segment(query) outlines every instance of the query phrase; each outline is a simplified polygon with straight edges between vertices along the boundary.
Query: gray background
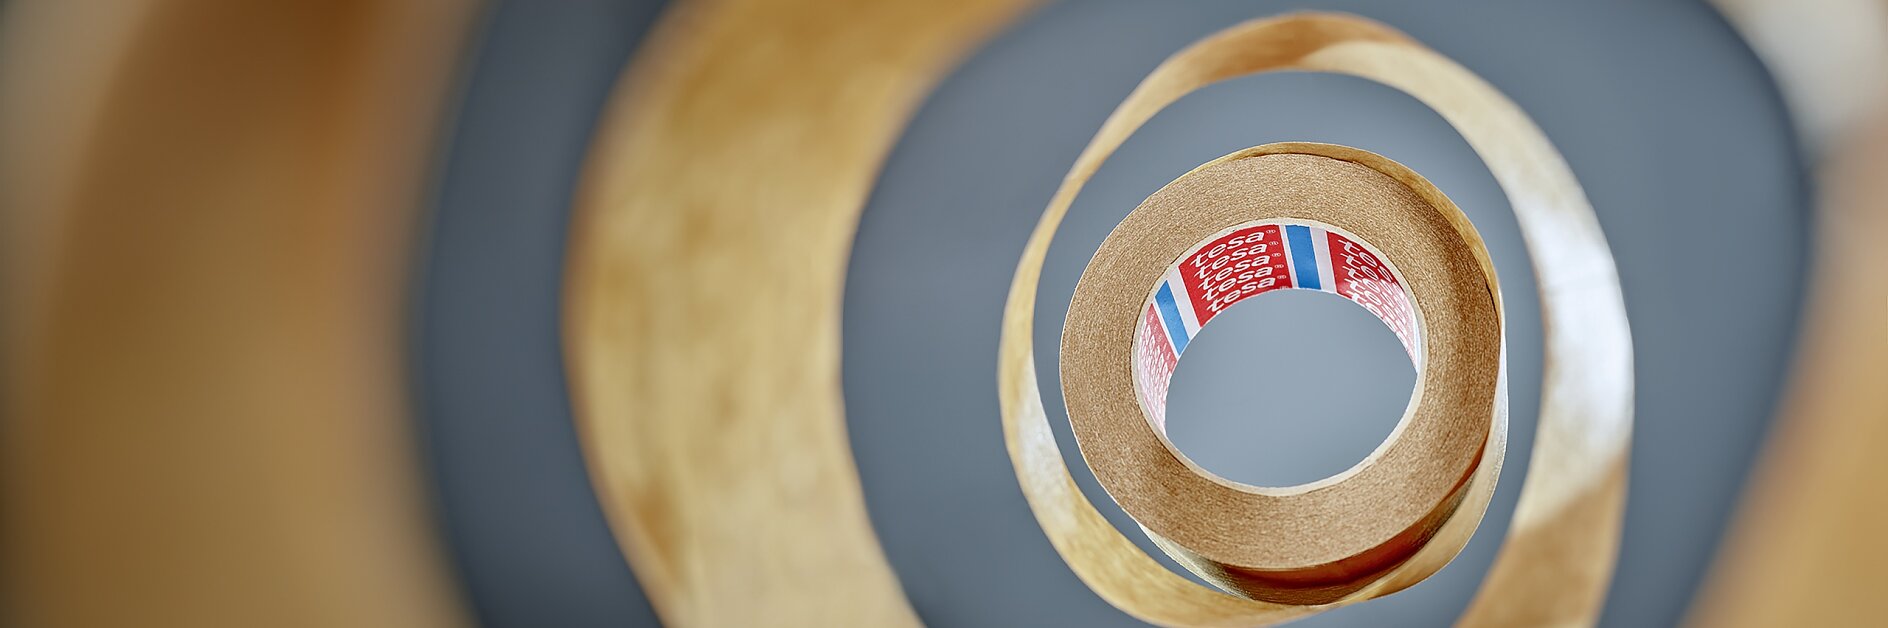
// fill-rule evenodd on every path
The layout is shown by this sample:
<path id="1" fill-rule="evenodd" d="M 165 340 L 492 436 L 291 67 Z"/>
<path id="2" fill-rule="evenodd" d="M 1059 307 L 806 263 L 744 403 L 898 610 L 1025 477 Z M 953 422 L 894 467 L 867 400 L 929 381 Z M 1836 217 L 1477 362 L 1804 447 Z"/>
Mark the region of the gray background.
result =
<path id="1" fill-rule="evenodd" d="M 1805 248 L 1807 192 L 1781 105 L 1757 61 L 1715 13 L 1694 2 L 1391 2 L 1323 2 L 1315 8 L 1353 11 L 1397 26 L 1477 71 L 1526 108 L 1565 154 L 1592 199 L 1620 264 L 1637 354 L 1639 397 L 1625 545 L 1604 625 L 1671 625 L 1689 602 L 1768 421 L 1792 341 Z M 1232 22 L 1307 6 L 1301 3 L 1108 1 L 1058 3 L 1031 16 L 976 53 L 927 100 L 891 156 L 861 221 L 844 307 L 844 379 L 849 425 L 874 524 L 913 604 L 931 626 L 1135 625 L 1077 582 L 1042 536 L 1014 483 L 998 429 L 993 370 L 1000 305 L 1024 237 L 1063 173 L 1105 115 L 1162 57 Z M 653 12 L 650 2 L 501 3 L 475 53 L 442 179 L 416 307 L 416 375 L 445 528 L 480 617 L 492 626 L 653 625 L 654 620 L 609 537 L 576 456 L 556 341 L 557 293 L 570 188 L 610 82 Z M 1504 534 L 1532 441 L 1540 368 L 1538 302 L 1512 216 L 1488 172 L 1441 119 L 1401 93 L 1362 80 L 1318 75 L 1277 75 L 1236 80 L 1191 96 L 1161 114 L 1108 162 L 1076 204 L 1044 271 L 1037 342 L 1050 416 L 1061 415 L 1055 360 L 1060 320 L 1077 275 L 1104 234 L 1147 194 L 1195 165 L 1243 147 L 1283 140 L 1329 141 L 1374 150 L 1414 168 L 1447 192 L 1475 221 L 1499 266 L 1510 324 L 1512 436 L 1508 467 L 1482 530 L 1456 563 L 1406 593 L 1309 619 L 1303 625 L 1447 625 L 1467 602 Z M 1414 379 L 1392 336 L 1359 308 L 1326 295 L 1292 292 L 1244 302 L 1207 328 L 1182 361 L 1171 396 L 1174 439 L 1191 458 L 1230 478 L 1277 486 L 1318 478 L 1355 463 L 1389 432 Z M 1145 541 L 1086 473 L 1063 421 L 1053 421 L 1083 489 L 1132 538 Z M 1256 371 L 1229 368 L 1255 343 L 1308 360 L 1306 368 Z M 1272 395 L 1258 408 L 1237 400 L 1253 388 Z M 1318 375 L 1341 369 L 1355 379 L 1344 388 Z"/>

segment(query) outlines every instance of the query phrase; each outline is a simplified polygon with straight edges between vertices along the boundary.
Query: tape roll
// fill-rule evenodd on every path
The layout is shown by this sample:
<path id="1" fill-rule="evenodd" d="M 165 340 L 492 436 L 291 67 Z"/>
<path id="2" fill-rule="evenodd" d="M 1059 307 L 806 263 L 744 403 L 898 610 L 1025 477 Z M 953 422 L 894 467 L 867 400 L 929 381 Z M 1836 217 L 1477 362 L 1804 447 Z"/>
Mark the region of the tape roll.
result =
<path id="1" fill-rule="evenodd" d="M 1417 578 L 1434 571 L 1441 563 L 1407 563 L 1447 523 L 1463 516 L 1471 529 L 1488 503 L 1503 451 L 1506 415 L 1498 286 L 1485 248 L 1464 215 L 1437 190 L 1410 170 L 1366 151 L 1321 144 L 1273 144 L 1228 155 L 1176 179 L 1131 213 L 1103 243 L 1077 285 L 1062 339 L 1061 365 L 1065 399 L 1081 450 L 1103 486 L 1169 554 L 1207 580 L 1256 600 L 1321 605 L 1352 595 L 1406 564 Z M 1227 307 L 1262 293 L 1291 288 L 1330 291 L 1370 309 L 1397 333 L 1419 371 L 1415 396 L 1392 436 L 1363 462 L 1326 480 L 1289 488 L 1258 488 L 1226 480 L 1191 463 L 1165 436 L 1164 406 L 1167 380 L 1192 334 Z M 1450 540 L 1458 551 L 1466 533 Z"/>
<path id="2" fill-rule="evenodd" d="M 1104 245 L 1073 302 L 1064 349 L 1064 393 L 1084 451 L 1105 487 L 1167 551 L 1210 580 L 1246 597 L 1200 587 L 1160 565 L 1109 524 L 1077 488 L 1049 428 L 1035 375 L 1034 308 L 1042 263 L 1062 216 L 1095 170 L 1132 132 L 1166 105 L 1211 82 L 1273 70 L 1345 72 L 1401 89 L 1432 107 L 1455 127 L 1484 160 L 1510 199 L 1538 275 L 1545 332 L 1543 396 L 1535 447 L 1507 543 L 1459 626 L 1590 624 L 1597 615 L 1612 570 L 1623 506 L 1631 416 L 1632 354 L 1617 274 L 1591 207 L 1559 153 L 1519 108 L 1469 71 L 1385 26 L 1348 15 L 1300 14 L 1239 24 L 1179 52 L 1151 73 L 1100 128 L 1056 193 L 1024 251 L 1007 301 L 999 360 L 999 390 L 1005 436 L 1020 484 L 1042 528 L 1067 563 L 1099 595 L 1132 616 L 1163 626 L 1229 626 L 1273 623 L 1401 590 L 1445 565 L 1473 533 L 1499 471 L 1503 435 L 1499 308 L 1492 272 L 1471 229 L 1435 189 L 1402 167 L 1360 151 L 1302 144 L 1265 147 L 1209 164 L 1165 189 L 1122 225 L 1144 248 Z M 1381 248 L 1420 316 L 1410 346 L 1424 372 L 1411 413 L 1387 443 L 1357 468 L 1313 486 L 1268 491 L 1219 481 L 1188 466 L 1142 417 L 1157 413 L 1133 398 L 1133 331 L 1160 273 L 1205 236 L 1268 220 L 1311 227 L 1311 220 Z M 1129 226 L 1169 202 L 1226 214 L 1198 223 L 1170 219 L 1157 229 Z M 1362 218 L 1388 215 L 1429 216 L 1422 238 Z M 1296 161 L 1303 173 L 1263 172 Z M 1454 252 L 1405 250 L 1414 241 Z M 1479 306 L 1472 297 L 1479 283 L 1489 296 Z M 1479 461 L 1466 454 L 1476 442 L 1482 447 Z"/>

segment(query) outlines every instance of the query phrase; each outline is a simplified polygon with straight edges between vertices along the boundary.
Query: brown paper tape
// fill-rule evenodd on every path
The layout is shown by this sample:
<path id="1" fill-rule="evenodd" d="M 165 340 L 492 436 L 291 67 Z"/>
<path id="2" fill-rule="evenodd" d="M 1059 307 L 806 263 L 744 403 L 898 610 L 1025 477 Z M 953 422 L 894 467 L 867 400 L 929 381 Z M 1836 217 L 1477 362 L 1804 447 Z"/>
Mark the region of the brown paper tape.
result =
<path id="1" fill-rule="evenodd" d="M 667 626 L 906 626 L 919 624 L 870 527 L 845 431 L 839 380 L 839 315 L 853 228 L 881 162 L 926 90 L 963 53 L 1026 6 L 1022 0 L 972 0 L 952 2 L 703 0 L 680 3 L 663 16 L 619 88 L 589 164 L 571 232 L 565 333 L 574 408 L 595 490 L 645 592 Z"/>
<path id="2" fill-rule="evenodd" d="M 959 3 L 821 2 L 819 11 L 753 0 L 685 3 L 664 19 L 621 89 L 589 167 L 572 234 L 566 337 L 575 404 L 592 476 L 619 540 L 665 622 L 680 625 L 903 625 L 916 623 L 865 519 L 837 395 L 837 312 L 850 230 L 878 164 L 917 95 L 959 53 L 1026 3 L 1005 0 Z M 1203 588 L 1162 567 L 1106 522 L 1074 487 L 1042 410 L 1030 346 L 1035 284 L 1051 234 L 1082 184 L 1131 131 L 1170 101 L 1213 81 L 1267 70 L 1334 70 L 1371 78 L 1413 93 L 1446 116 L 1481 154 L 1510 197 L 1541 274 L 1549 365 L 1536 452 L 1506 552 L 1464 622 L 1473 626 L 1591 622 L 1610 574 L 1624 487 L 1632 363 L 1616 276 L 1590 207 L 1560 156 L 1519 110 L 1472 74 L 1382 25 L 1341 15 L 1312 14 L 1248 23 L 1213 36 L 1166 62 L 1124 103 L 1081 157 L 1029 243 L 1007 306 L 999 377 L 1004 429 L 1025 495 L 1048 536 L 1077 574 L 1105 599 L 1137 617 L 1165 625 L 1226 626 L 1274 623 L 1320 607 L 1256 601 Z M 1241 557 L 1199 544 L 1203 556 L 1288 574 L 1262 582 L 1328 580 L 1330 557 L 1363 555 L 1341 579 L 1367 587 L 1315 592 L 1343 603 L 1399 590 L 1447 562 L 1472 531 L 1497 469 L 1486 454 L 1470 470 L 1460 458 L 1431 466 L 1437 477 L 1468 478 L 1459 505 L 1432 510 L 1441 523 L 1399 511 L 1347 538 L 1354 544 L 1295 555 Z M 1472 381 L 1459 391 L 1483 392 L 1471 416 L 1487 429 L 1486 450 L 1500 451 L 1494 400 Z M 1417 192 L 1430 188 L 1401 167 L 1346 157 Z M 1415 509 L 1452 490 L 1435 478 L 1419 496 L 1390 496 Z M 1359 222 L 1337 231 L 1363 234 L 1388 257 L 1393 243 Z M 739 294 L 718 289 L 735 275 L 767 289 Z M 1391 259 L 1405 276 L 1431 272 L 1428 261 Z M 759 48 L 797 51 L 788 56 L 727 54 Z M 1248 591 L 1283 599 L 1301 585 Z M 1422 199 L 1438 215 L 1447 199 Z M 1373 580 L 1358 575 L 1395 564 Z M 1173 528 L 1174 541 L 1196 541 Z"/>
<path id="3" fill-rule="evenodd" d="M 1558 152 L 1516 106 L 1473 74 L 1386 26 L 1344 15 L 1302 14 L 1237 25 L 1181 51 L 1157 68 L 1108 119 L 1058 190 L 1024 252 L 1006 309 L 999 366 L 1004 432 L 1021 486 L 1046 534 L 1074 571 L 1110 604 L 1151 623 L 1178 626 L 1235 626 L 1273 623 L 1404 589 L 1447 563 L 1473 533 L 1498 473 L 1504 434 L 1499 307 L 1492 273 L 1473 230 L 1433 187 L 1394 163 L 1355 149 L 1303 144 L 1263 147 L 1203 166 L 1153 196 L 1108 239 L 1078 286 L 1064 341 L 1064 393 L 1084 454 L 1106 489 L 1163 547 L 1199 574 L 1245 598 L 1201 587 L 1167 570 L 1106 522 L 1076 487 L 1052 435 L 1036 379 L 1032 344 L 1035 294 L 1043 260 L 1059 222 L 1088 178 L 1135 129 L 1169 103 L 1200 87 L 1229 78 L 1277 70 L 1330 71 L 1370 78 L 1410 93 L 1442 114 L 1483 158 L 1511 201 L 1539 277 L 1546 346 L 1542 405 L 1531 467 L 1505 548 L 1459 625 L 1557 625 L 1593 622 L 1611 574 L 1623 501 L 1631 407 L 1631 351 L 1616 273 L 1591 208 Z M 1418 306 L 1421 343 L 1409 343 L 1421 370 L 1416 402 L 1394 435 L 1365 462 L 1331 480 L 1287 489 L 1261 489 L 1221 481 L 1190 465 L 1157 435 L 1151 409 L 1135 396 L 1134 327 L 1161 272 L 1199 241 L 1230 227 L 1266 220 L 1313 221 L 1359 237 L 1382 251 Z"/>
<path id="4" fill-rule="evenodd" d="M 1316 605 L 1344 599 L 1404 565 L 1450 521 L 1473 527 L 1490 498 L 1503 451 L 1506 409 L 1498 384 L 1503 381 L 1502 339 L 1497 286 L 1487 254 L 1467 220 L 1441 193 L 1405 168 L 1365 151 L 1319 144 L 1278 144 L 1242 151 L 1200 167 L 1163 188 L 1127 217 L 1103 243 L 1075 290 L 1063 336 L 1061 362 L 1064 396 L 1084 456 L 1104 487 L 1176 559 L 1210 581 L 1258 600 Z M 1289 288 L 1329 291 L 1374 308 L 1387 325 L 1400 331 L 1419 372 L 1414 401 L 1391 437 L 1363 462 L 1327 480 L 1290 488 L 1262 488 L 1230 482 L 1191 463 L 1164 437 L 1164 383 L 1189 335 L 1224 307 L 1259 294 Z M 1441 563 L 1411 564 L 1421 578 Z"/>

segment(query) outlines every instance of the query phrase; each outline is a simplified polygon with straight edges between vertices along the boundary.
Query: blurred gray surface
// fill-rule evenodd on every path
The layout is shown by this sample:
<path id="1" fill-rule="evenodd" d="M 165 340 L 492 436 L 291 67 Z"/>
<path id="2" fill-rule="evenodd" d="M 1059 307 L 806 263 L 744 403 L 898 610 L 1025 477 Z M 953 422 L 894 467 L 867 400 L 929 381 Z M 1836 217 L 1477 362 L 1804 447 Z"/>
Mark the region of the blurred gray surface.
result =
<path id="1" fill-rule="evenodd" d="M 1715 545 L 1773 405 L 1792 338 L 1804 255 L 1806 191 L 1779 100 L 1754 58 L 1715 14 L 1699 2 L 1511 2 L 1339 0 L 1315 8 L 1353 11 L 1400 27 L 1480 73 L 1526 108 L 1563 151 L 1586 187 L 1619 260 L 1635 341 L 1640 392 L 1625 547 L 1604 625 L 1669 625 L 1680 617 Z M 1052 5 L 995 39 L 940 85 L 894 150 L 863 217 L 848 281 L 844 315 L 844 380 L 849 426 L 874 525 L 913 603 L 930 626 L 1124 626 L 1137 624 L 1090 593 L 1055 555 L 1022 500 L 1001 441 L 995 397 L 995 349 L 1002 300 L 1023 241 L 1057 182 L 1103 118 L 1160 59 L 1197 38 L 1243 19 L 1309 7 L 1303 2 L 1087 0 Z M 480 619 L 488 626 L 655 626 L 591 494 L 571 426 L 556 332 L 567 206 L 597 113 L 657 1 L 499 3 L 476 47 L 445 163 L 416 305 L 416 382 L 446 535 Z M 1036 340 L 1049 412 L 1083 489 L 1117 525 L 1159 557 L 1080 464 L 1055 385 L 1059 325 L 1077 274 L 1117 219 L 1160 186 L 1200 163 L 1244 147 L 1285 139 L 1336 142 L 1380 152 L 1429 177 L 1471 215 L 1498 262 L 1510 321 L 1512 439 L 1503 480 L 1482 530 L 1456 563 L 1409 592 L 1309 619 L 1300 625 L 1447 625 L 1468 601 L 1504 533 L 1531 447 L 1540 373 L 1539 320 L 1531 273 L 1505 200 L 1467 146 L 1436 116 L 1398 92 L 1357 79 L 1279 74 L 1235 81 L 1186 98 L 1151 122 L 1104 167 L 1076 204 L 1045 267 Z M 1409 393 L 1411 369 L 1386 330 L 1353 305 L 1321 295 L 1289 292 L 1244 302 L 1205 330 L 1182 361 L 1173 389 L 1173 437 L 1190 456 L 1227 477 L 1289 485 L 1348 467 L 1386 436 Z M 1283 372 L 1262 390 L 1307 392 L 1255 410 L 1229 394 L 1251 374 L 1223 368 L 1253 343 L 1344 361 L 1361 384 L 1334 403 L 1328 381 Z M 1323 333 L 1267 333 L 1283 321 Z"/>
<path id="2" fill-rule="evenodd" d="M 485 16 L 483 33 L 472 44 L 435 196 L 435 208 L 418 263 L 413 354 L 422 435 L 432 470 L 443 531 L 469 600 L 483 625 L 497 627 L 656 625 L 655 617 L 614 542 L 587 477 L 569 410 L 559 339 L 560 290 L 569 203 L 598 117 L 620 70 L 661 3 L 636 0 L 563 0 L 498 2 Z"/>

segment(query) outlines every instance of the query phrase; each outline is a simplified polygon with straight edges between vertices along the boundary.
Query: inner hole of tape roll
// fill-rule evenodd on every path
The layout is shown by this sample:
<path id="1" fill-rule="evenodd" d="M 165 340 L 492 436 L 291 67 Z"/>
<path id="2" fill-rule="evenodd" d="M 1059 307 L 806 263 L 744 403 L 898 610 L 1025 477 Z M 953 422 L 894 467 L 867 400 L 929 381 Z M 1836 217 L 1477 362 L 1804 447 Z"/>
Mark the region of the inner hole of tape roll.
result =
<path id="1" fill-rule="evenodd" d="M 1349 300 L 1371 312 L 1393 332 L 1419 371 L 1422 365 L 1421 338 L 1413 299 L 1400 272 L 1379 252 L 1357 237 L 1326 224 L 1296 220 L 1268 220 L 1234 225 L 1200 241 L 1175 260 L 1149 292 L 1135 333 L 1133 379 L 1143 412 L 1158 433 L 1165 434 L 1168 390 L 1180 356 L 1203 326 L 1240 301 L 1275 290 L 1298 289 L 1329 292 Z"/>

